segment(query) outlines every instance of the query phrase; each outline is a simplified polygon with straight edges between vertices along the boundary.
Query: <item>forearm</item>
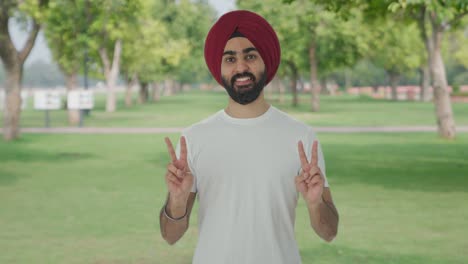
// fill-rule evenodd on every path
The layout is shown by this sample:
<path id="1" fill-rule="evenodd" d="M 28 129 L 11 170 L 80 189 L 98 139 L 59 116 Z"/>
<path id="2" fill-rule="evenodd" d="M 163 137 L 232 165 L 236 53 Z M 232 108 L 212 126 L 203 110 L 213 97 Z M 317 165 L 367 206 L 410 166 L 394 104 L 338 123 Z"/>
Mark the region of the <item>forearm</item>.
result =
<path id="1" fill-rule="evenodd" d="M 171 201 L 168 196 L 168 200 L 161 210 L 160 215 L 160 226 L 162 237 L 171 245 L 178 241 L 184 234 L 188 228 L 189 224 L 189 214 L 187 208 L 187 201 L 183 202 Z"/>
<path id="2" fill-rule="evenodd" d="M 319 236 L 327 242 L 331 242 L 337 235 L 338 223 L 339 218 L 338 213 L 336 209 L 333 204 L 321 198 L 321 202 L 315 205 L 308 205 L 308 208 L 311 226 Z"/>

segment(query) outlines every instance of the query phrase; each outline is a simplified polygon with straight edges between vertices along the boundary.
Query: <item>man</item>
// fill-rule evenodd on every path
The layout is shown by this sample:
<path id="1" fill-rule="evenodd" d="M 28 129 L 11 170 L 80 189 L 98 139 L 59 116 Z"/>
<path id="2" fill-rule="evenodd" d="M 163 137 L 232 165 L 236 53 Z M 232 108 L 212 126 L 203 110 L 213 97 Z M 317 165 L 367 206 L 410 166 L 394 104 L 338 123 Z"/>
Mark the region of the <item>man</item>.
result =
<path id="1" fill-rule="evenodd" d="M 322 239 L 330 241 L 337 235 L 338 217 L 325 174 L 325 165 L 321 149 L 314 133 L 310 127 L 290 117 L 265 101 L 263 89 L 273 78 L 279 66 L 280 56 L 279 41 L 272 27 L 260 15 L 247 11 L 233 11 L 219 18 L 208 34 L 205 45 L 205 60 L 212 75 L 227 91 L 230 97 L 227 107 L 208 118 L 184 130 L 176 151 L 168 137 L 166 142 L 171 158 L 165 177 L 169 192 L 167 200 L 161 211 L 160 222 L 162 237 L 172 245 L 182 236 L 189 226 L 189 218 L 197 193 L 199 205 L 198 218 L 199 237 L 193 260 L 194 264 L 229 263 L 242 264 L 265 263 L 299 264 L 301 260 L 294 233 L 295 209 L 300 195 L 307 205 L 311 226 Z"/>

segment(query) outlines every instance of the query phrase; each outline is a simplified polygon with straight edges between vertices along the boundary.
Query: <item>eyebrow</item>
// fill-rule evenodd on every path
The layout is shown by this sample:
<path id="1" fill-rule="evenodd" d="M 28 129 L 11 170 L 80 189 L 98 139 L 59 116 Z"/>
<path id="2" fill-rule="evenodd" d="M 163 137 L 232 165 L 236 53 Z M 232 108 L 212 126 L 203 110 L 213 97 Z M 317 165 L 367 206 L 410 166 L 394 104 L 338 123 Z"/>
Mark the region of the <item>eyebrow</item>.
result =
<path id="1" fill-rule="evenodd" d="M 257 49 L 253 47 L 250 47 L 243 49 L 242 53 L 246 54 L 252 51 L 257 51 Z M 237 52 L 236 51 L 228 50 L 226 51 L 224 51 L 223 56 L 227 55 L 231 55 L 233 56 L 237 54 Z"/>

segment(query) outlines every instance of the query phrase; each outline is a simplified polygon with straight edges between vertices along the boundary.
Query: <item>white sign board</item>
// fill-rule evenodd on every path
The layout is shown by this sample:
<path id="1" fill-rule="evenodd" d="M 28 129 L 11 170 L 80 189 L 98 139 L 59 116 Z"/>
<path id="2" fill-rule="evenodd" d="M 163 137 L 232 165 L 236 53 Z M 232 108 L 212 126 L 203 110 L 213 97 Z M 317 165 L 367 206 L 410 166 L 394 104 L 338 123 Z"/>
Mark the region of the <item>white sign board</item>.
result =
<path id="1" fill-rule="evenodd" d="M 21 108 L 22 110 L 26 109 L 28 101 L 28 92 L 26 91 L 21 91 Z"/>
<path id="2" fill-rule="evenodd" d="M 34 94 L 34 108 L 38 110 L 59 110 L 61 107 L 61 99 L 60 95 L 58 91 L 35 91 Z"/>
<path id="3" fill-rule="evenodd" d="M 67 98 L 68 109 L 92 109 L 94 106 L 94 99 L 92 91 L 86 90 L 75 90 L 77 91 L 72 91 L 68 92 L 68 100 Z"/>
<path id="4" fill-rule="evenodd" d="M 0 91 L 0 111 L 3 111 L 5 106 L 6 106 L 6 95 L 4 90 Z M 27 105 L 27 103 L 28 95 L 26 91 L 21 91 L 21 101 L 22 99 L 21 105 L 21 109 L 25 109 Z"/>

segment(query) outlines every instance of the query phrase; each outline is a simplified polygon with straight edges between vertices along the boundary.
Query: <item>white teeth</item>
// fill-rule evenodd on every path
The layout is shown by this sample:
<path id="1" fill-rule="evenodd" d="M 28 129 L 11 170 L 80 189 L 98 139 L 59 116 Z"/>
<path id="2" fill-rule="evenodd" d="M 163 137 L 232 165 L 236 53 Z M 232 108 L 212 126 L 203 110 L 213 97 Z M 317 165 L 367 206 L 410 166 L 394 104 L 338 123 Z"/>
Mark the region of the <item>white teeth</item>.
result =
<path id="1" fill-rule="evenodd" d="M 250 80 L 250 77 L 241 77 L 243 78 L 239 78 L 235 81 L 245 81 Z"/>

